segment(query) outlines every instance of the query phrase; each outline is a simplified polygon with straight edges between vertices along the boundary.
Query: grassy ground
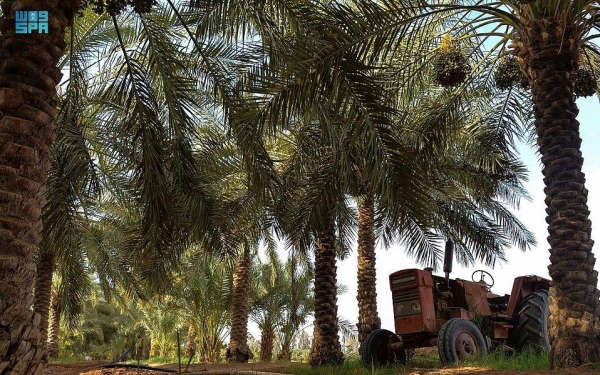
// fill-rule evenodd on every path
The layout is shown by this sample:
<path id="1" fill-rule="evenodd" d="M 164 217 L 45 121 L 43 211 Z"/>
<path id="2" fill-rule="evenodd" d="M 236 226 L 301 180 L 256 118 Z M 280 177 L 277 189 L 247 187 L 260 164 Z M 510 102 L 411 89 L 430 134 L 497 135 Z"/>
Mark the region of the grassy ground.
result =
<path id="1" fill-rule="evenodd" d="M 178 363 L 178 358 L 175 356 L 171 357 L 153 357 L 148 360 L 142 360 L 141 362 L 147 363 L 151 365 L 158 365 L 167 364 Z M 188 357 L 186 357 L 182 356 L 181 361 L 184 368 L 187 363 L 188 359 Z M 194 361 L 195 363 L 195 357 L 194 359 L 193 363 Z"/>
<path id="2" fill-rule="evenodd" d="M 548 357 L 547 353 L 540 353 L 536 351 L 527 350 L 514 355 L 509 355 L 503 352 L 495 352 L 480 360 L 476 363 L 480 366 L 498 370 L 519 370 L 523 371 L 530 370 L 546 370 L 550 369 Z"/>
<path id="3" fill-rule="evenodd" d="M 442 366 L 437 355 L 432 351 L 421 353 L 411 360 L 407 366 L 368 369 L 363 366 L 359 358 L 355 357 L 349 357 L 341 367 L 331 367 L 311 368 L 307 363 L 291 362 L 280 362 L 265 364 L 258 363 L 248 364 L 248 370 L 264 371 L 268 370 L 298 375 L 335 375 L 339 374 L 358 375 L 389 375 L 434 373 L 448 375 L 485 373 L 489 370 L 494 370 L 494 375 L 512 375 L 516 374 L 541 375 L 550 375 L 548 358 L 546 354 L 532 351 L 527 351 L 512 355 L 501 352 L 490 353 L 487 357 L 470 363 L 464 363 L 460 366 Z M 142 361 L 142 363 L 158 366 L 168 364 L 168 368 L 177 369 L 177 357 L 165 357 L 163 358 L 154 358 L 149 361 Z M 223 364 L 193 364 L 190 368 L 190 372 L 206 371 L 215 370 L 222 371 L 231 365 Z M 561 372 L 560 375 L 585 374 L 598 374 L 600 367 L 583 366 L 575 372 Z M 48 375 L 66 374 L 65 369 L 59 368 L 62 361 L 66 367 L 77 365 L 77 363 L 71 364 L 72 360 L 53 361 L 56 372 L 48 372 Z M 187 358 L 182 358 L 182 368 L 185 369 L 187 362 Z M 93 363 L 80 362 L 80 366 L 93 365 Z"/>
<path id="4" fill-rule="evenodd" d="M 338 374 L 365 375 L 395 375 L 410 372 L 414 369 L 431 369 L 440 368 L 441 365 L 437 356 L 417 356 L 409 362 L 407 366 L 394 367 L 377 369 L 368 369 L 363 366 L 359 359 L 355 358 L 349 359 L 340 367 L 332 367 L 330 366 L 314 369 L 306 365 L 291 365 L 289 368 L 290 373 L 297 375 L 334 375 Z M 483 359 L 468 364 L 468 366 L 498 370 L 514 370 L 518 371 L 549 370 L 549 364 L 547 355 L 532 351 L 526 351 L 515 355 L 511 355 L 501 352 L 492 353 Z M 458 366 L 449 366 L 453 367 L 458 368 Z"/>

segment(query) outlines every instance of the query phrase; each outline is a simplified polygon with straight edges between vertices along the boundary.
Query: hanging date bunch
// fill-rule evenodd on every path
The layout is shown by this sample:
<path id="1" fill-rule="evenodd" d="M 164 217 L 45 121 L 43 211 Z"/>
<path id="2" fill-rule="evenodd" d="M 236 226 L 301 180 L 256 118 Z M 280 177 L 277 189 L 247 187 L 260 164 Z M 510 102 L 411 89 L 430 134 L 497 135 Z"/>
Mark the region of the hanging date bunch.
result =
<path id="1" fill-rule="evenodd" d="M 462 52 L 456 47 L 450 35 L 448 34 L 443 37 L 441 45 L 434 59 L 434 65 L 435 79 L 437 83 L 444 87 L 452 87 L 458 85 L 464 81 L 470 69 L 466 58 Z"/>
<path id="2" fill-rule="evenodd" d="M 155 0 L 86 0 L 81 3 L 80 9 L 82 10 L 91 7 L 95 13 L 100 14 L 106 12 L 112 15 L 118 15 L 128 6 L 132 7 L 135 12 L 139 14 L 151 12 L 152 8 L 158 2 Z"/>
<path id="3" fill-rule="evenodd" d="M 506 56 L 501 59 L 496 68 L 494 75 L 495 85 L 501 90 L 506 90 L 518 85 L 526 89 L 529 85 L 528 80 L 522 72 L 516 57 L 512 56 Z"/>
<path id="4" fill-rule="evenodd" d="M 590 70 L 583 68 L 578 68 L 574 73 L 574 82 L 575 80 L 574 89 L 574 94 L 578 97 L 586 97 L 591 96 L 595 94 L 597 89 L 597 83 L 595 78 L 593 74 Z"/>

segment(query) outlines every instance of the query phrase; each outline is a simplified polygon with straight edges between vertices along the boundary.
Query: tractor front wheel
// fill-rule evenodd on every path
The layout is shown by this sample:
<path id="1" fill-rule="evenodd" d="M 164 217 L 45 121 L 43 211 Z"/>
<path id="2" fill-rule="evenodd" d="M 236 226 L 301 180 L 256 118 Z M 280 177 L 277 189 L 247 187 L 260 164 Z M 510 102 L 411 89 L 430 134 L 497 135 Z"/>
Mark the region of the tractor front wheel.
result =
<path id="1" fill-rule="evenodd" d="M 361 356 L 363 364 L 367 367 L 376 366 L 374 367 L 379 367 L 398 364 L 399 365 L 404 365 L 407 361 L 406 351 L 404 350 L 397 352 L 392 351 L 388 348 L 388 344 L 391 343 L 400 342 L 399 337 L 394 333 L 388 330 L 382 329 L 377 329 L 369 334 L 362 345 Z"/>
<path id="2" fill-rule="evenodd" d="M 453 318 L 445 323 L 442 327 L 438 335 L 438 349 L 441 362 L 445 365 L 459 362 L 472 360 L 478 357 L 484 357 L 487 353 L 487 349 L 485 339 L 475 324 L 468 320 L 461 318 Z"/>

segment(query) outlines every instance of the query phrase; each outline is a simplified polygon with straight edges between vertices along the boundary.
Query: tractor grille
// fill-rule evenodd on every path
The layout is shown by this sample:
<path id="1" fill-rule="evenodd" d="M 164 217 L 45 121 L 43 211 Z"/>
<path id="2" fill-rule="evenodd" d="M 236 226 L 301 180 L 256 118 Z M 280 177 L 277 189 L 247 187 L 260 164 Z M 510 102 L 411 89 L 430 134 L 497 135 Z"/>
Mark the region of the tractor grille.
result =
<path id="1" fill-rule="evenodd" d="M 406 275 L 400 275 L 393 278 L 391 282 L 391 286 L 392 288 L 396 288 L 408 285 L 414 284 L 416 281 L 416 275 L 413 273 Z"/>
<path id="2" fill-rule="evenodd" d="M 408 316 L 413 315 L 418 315 L 421 311 L 419 293 L 418 289 L 415 288 L 414 290 L 407 290 L 394 293 L 393 297 L 394 315 L 396 317 Z"/>

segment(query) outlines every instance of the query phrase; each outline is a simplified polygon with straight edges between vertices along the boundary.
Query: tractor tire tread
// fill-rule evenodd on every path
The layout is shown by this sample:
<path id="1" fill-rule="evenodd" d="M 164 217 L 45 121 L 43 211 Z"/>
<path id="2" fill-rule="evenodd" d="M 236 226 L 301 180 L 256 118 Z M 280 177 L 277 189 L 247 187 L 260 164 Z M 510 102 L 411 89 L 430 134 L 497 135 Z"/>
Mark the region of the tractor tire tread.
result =
<path id="1" fill-rule="evenodd" d="M 529 347 L 540 349 L 549 353 L 550 347 L 548 335 L 549 299 L 549 292 L 546 290 L 540 290 L 527 296 L 521 303 L 519 313 L 519 322 L 516 328 L 516 335 L 518 348 L 522 349 Z"/>
<path id="2" fill-rule="evenodd" d="M 363 364 L 365 367 L 370 368 L 372 364 L 372 347 L 378 344 L 381 340 L 388 339 L 389 335 L 395 335 L 394 333 L 388 330 L 384 329 L 376 329 L 369 334 L 365 339 L 361 348 L 361 353 L 360 353 Z M 406 364 L 407 358 L 406 351 L 404 351 L 404 358 L 394 358 L 401 364 Z M 375 364 L 376 368 L 384 364 Z M 392 360 L 387 363 L 390 364 L 394 363 L 394 360 Z"/>

